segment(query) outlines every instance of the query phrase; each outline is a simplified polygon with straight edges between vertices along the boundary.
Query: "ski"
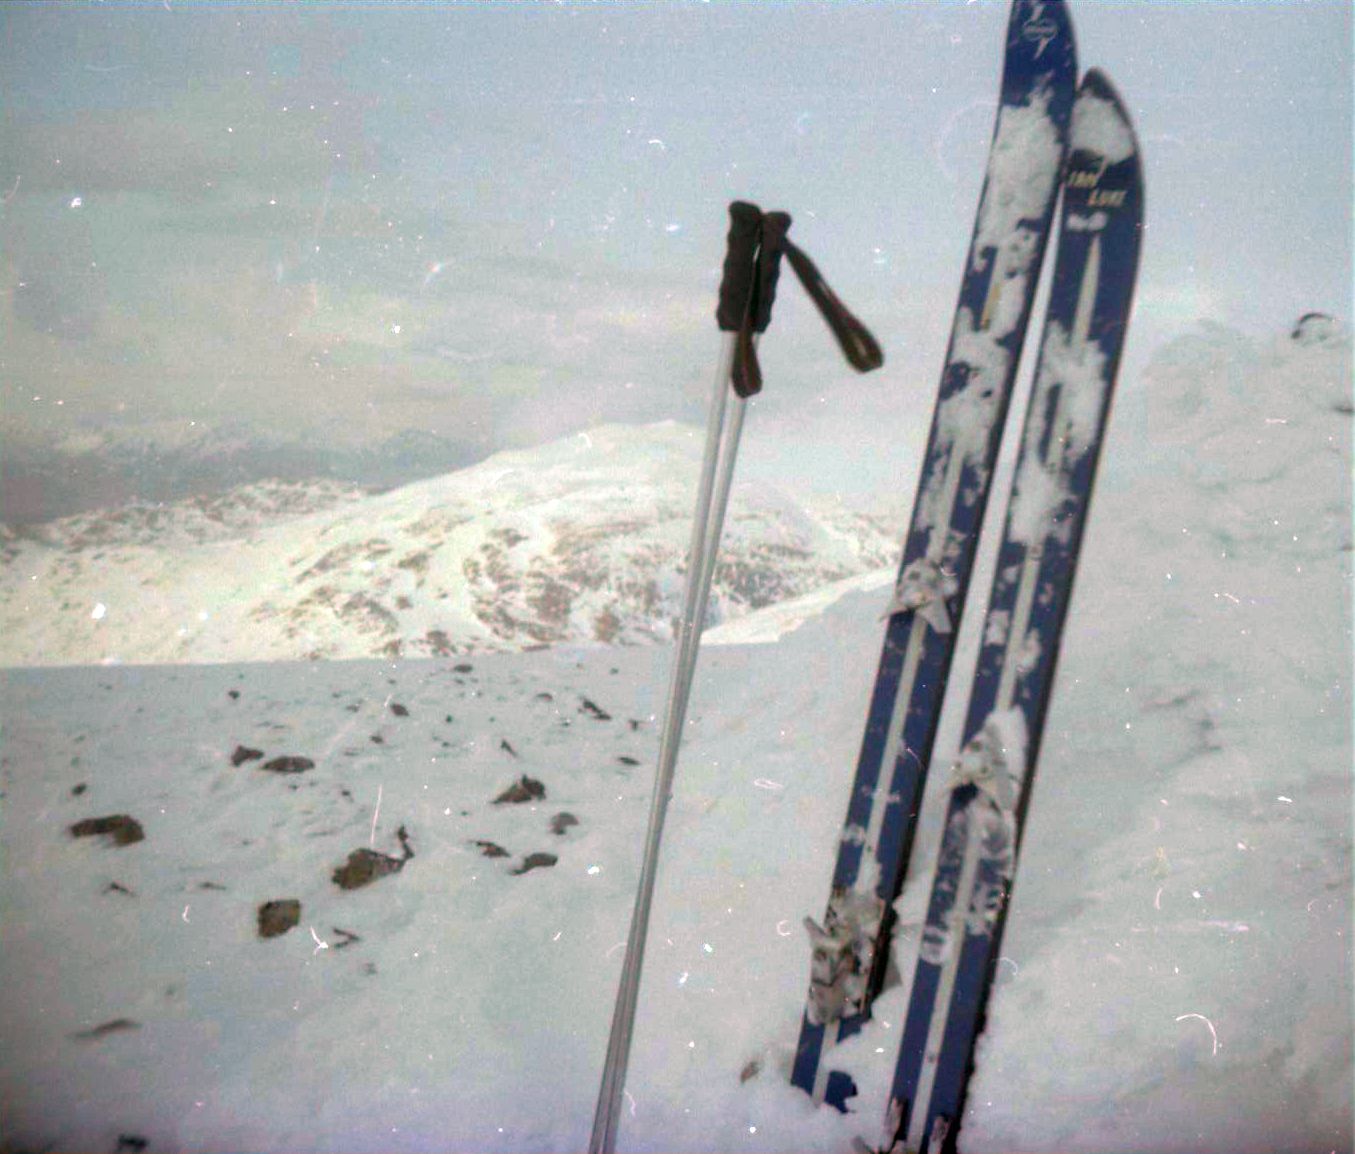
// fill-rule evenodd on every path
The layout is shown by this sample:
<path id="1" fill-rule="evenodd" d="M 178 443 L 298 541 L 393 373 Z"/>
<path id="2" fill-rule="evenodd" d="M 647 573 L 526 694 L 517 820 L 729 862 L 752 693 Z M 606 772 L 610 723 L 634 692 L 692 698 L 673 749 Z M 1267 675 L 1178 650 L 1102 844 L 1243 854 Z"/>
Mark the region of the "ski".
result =
<path id="1" fill-rule="evenodd" d="M 1130 120 L 1118 96 L 1101 72 L 1090 71 L 1080 87 L 1074 110 L 1048 311 L 964 729 L 965 742 L 951 774 L 947 812 L 886 1120 L 884 1150 L 903 1152 L 954 1152 L 999 948 L 1089 502 L 1134 291 L 1142 226 L 1143 187 L 1139 153 Z"/>
<path id="2" fill-rule="evenodd" d="M 823 1058 L 833 1045 L 859 1031 L 885 978 L 894 902 L 901 890 L 994 464 L 1052 219 L 1076 83 L 1075 42 L 1063 0 L 1015 0 L 1009 20 L 999 109 L 929 441 L 893 600 L 823 925 L 806 918 L 812 945 L 811 982 L 792 1074 L 792 1083 L 843 1111 L 856 1088 L 848 1073 L 829 1070 Z"/>

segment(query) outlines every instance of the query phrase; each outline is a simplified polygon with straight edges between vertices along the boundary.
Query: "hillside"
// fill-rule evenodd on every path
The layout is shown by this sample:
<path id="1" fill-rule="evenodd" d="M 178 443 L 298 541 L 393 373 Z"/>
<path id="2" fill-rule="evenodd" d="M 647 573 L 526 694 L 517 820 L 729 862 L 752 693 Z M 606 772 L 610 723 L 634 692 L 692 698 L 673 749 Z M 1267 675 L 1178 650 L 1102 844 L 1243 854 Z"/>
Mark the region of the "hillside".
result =
<path id="1" fill-rule="evenodd" d="M 457 655 L 569 643 L 638 644 L 667 639 L 681 607 L 683 573 L 702 444 L 701 431 L 668 422 L 650 426 L 610 426 L 529 450 L 500 453 L 470 468 L 373 496 L 336 485 L 255 484 L 210 501 L 117 508 L 7 534 L 0 552 L 0 662 L 13 665 L 235 661 Z M 807 503 L 768 485 L 735 485 L 709 618 L 716 623 L 897 561 L 899 526 L 836 503 Z"/>

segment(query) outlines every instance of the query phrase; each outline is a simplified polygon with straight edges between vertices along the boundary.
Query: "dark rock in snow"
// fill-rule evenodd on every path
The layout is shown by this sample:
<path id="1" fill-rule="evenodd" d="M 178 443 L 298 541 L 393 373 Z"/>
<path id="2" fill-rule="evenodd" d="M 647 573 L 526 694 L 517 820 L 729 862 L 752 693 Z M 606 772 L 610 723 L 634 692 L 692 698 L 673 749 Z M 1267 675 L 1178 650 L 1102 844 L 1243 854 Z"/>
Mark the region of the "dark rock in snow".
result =
<path id="1" fill-rule="evenodd" d="M 122 847 L 144 840 L 144 832 L 141 826 L 136 820 L 124 814 L 88 819 L 72 824 L 69 831 L 74 838 L 101 835 L 109 835 L 117 846 Z"/>
<path id="2" fill-rule="evenodd" d="M 453 668 L 454 672 L 461 673 L 469 673 L 473 671 L 473 665 L 469 663 L 458 663 Z"/>
<path id="3" fill-rule="evenodd" d="M 138 1154 L 148 1148 L 149 1140 L 139 1135 L 119 1134 L 114 1154 L 123 1154 L 126 1150 Z"/>
<path id="4" fill-rule="evenodd" d="M 568 828 L 579 825 L 579 819 L 569 812 L 561 812 L 552 817 L 550 823 L 550 829 L 553 834 L 563 835 Z"/>
<path id="5" fill-rule="evenodd" d="M 301 901 L 294 899 L 279 899 L 263 903 L 258 910 L 258 933 L 261 938 L 270 938 L 282 935 L 299 924 L 301 909 Z"/>
<path id="6" fill-rule="evenodd" d="M 502 739 L 500 745 L 500 749 L 506 752 L 511 756 L 515 757 L 519 756 L 514 748 L 506 739 Z"/>
<path id="7" fill-rule="evenodd" d="M 390 710 L 395 716 L 402 717 L 408 717 L 409 713 L 408 708 L 399 703 L 392 702 L 390 706 Z"/>
<path id="8" fill-rule="evenodd" d="M 540 782 L 524 774 L 520 779 L 499 795 L 493 800 L 493 804 L 518 804 L 544 798 L 546 794 L 545 786 Z"/>
<path id="9" fill-rule="evenodd" d="M 552 867 L 557 863 L 558 859 L 556 855 L 540 852 L 534 852 L 526 856 L 519 867 L 511 871 L 513 875 L 521 875 L 534 869 Z"/>
<path id="10" fill-rule="evenodd" d="M 584 712 L 601 721 L 611 720 L 611 715 L 601 708 L 595 703 L 587 698 L 582 698 L 580 712 Z"/>
<path id="11" fill-rule="evenodd" d="M 288 755 L 275 758 L 265 763 L 262 768 L 267 771 L 282 774 L 296 774 L 312 769 L 315 763 L 309 758 L 299 756 Z"/>
<path id="12" fill-rule="evenodd" d="M 628 755 L 619 755 L 617 761 L 621 764 L 629 766 L 637 766 L 640 764 L 639 760 Z"/>
<path id="13" fill-rule="evenodd" d="M 331 879 L 342 889 L 349 890 L 362 887 L 390 874 L 399 872 L 407 861 L 414 856 L 405 827 L 401 826 L 396 833 L 404 850 L 403 857 L 397 858 L 365 848 L 351 851 L 345 864 L 334 871 Z"/>
<path id="14" fill-rule="evenodd" d="M 87 783 L 78 783 L 77 785 L 73 786 L 70 792 L 72 796 L 79 796 L 86 792 L 87 788 Z"/>
<path id="15" fill-rule="evenodd" d="M 491 858 L 510 857 L 509 851 L 508 851 L 494 842 L 485 840 L 475 840 L 472 844 L 480 848 L 482 855 Z"/>
<path id="16" fill-rule="evenodd" d="M 248 761 L 263 759 L 264 751 L 237 745 L 231 756 L 231 762 L 233 766 L 238 767 Z"/>

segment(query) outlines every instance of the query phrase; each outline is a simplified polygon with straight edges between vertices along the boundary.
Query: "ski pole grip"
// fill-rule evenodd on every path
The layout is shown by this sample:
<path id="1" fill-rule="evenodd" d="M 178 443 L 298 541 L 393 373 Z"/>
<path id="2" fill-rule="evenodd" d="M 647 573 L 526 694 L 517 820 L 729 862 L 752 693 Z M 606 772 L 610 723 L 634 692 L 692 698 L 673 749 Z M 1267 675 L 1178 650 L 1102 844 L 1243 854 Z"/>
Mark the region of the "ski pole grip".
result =
<path id="1" fill-rule="evenodd" d="M 759 333 L 764 332 L 769 325 L 787 234 L 792 222 L 791 216 L 784 212 L 771 212 L 762 215 L 757 268 L 758 282 L 755 289 L 755 301 L 753 314 L 750 319 L 752 331 Z"/>
<path id="2" fill-rule="evenodd" d="M 720 330 L 735 333 L 742 326 L 753 287 L 755 255 L 763 214 L 757 206 L 748 202 L 734 201 L 729 205 L 730 225 L 717 310 L 717 323 Z"/>

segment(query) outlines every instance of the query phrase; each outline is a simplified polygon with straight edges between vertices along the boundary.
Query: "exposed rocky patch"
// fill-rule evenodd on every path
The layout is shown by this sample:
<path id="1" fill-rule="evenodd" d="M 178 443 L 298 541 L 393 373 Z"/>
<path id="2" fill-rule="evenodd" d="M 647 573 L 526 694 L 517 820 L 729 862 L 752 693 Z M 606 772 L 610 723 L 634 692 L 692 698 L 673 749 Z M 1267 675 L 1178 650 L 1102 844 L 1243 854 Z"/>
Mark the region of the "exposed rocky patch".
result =
<path id="1" fill-rule="evenodd" d="M 399 872 L 414 855 L 403 824 L 396 833 L 404 851 L 403 856 L 398 858 L 366 848 L 362 848 L 352 851 L 344 865 L 337 868 L 332 875 L 332 879 L 341 889 L 350 890 L 363 887 L 383 877 Z"/>
<path id="2" fill-rule="evenodd" d="M 263 903 L 257 910 L 258 936 L 266 939 L 280 936 L 299 924 L 301 911 L 301 902 L 295 899 L 277 899 Z"/>
<path id="3" fill-rule="evenodd" d="M 70 826 L 69 831 L 75 838 L 103 835 L 107 835 L 113 844 L 119 847 L 124 847 L 144 840 L 145 836 L 143 829 L 138 821 L 126 814 L 118 814 L 104 817 L 85 819 Z"/>
<path id="4" fill-rule="evenodd" d="M 520 804 L 546 798 L 546 789 L 543 783 L 524 774 L 515 782 L 495 798 L 492 804 L 496 805 L 507 804 Z"/>

